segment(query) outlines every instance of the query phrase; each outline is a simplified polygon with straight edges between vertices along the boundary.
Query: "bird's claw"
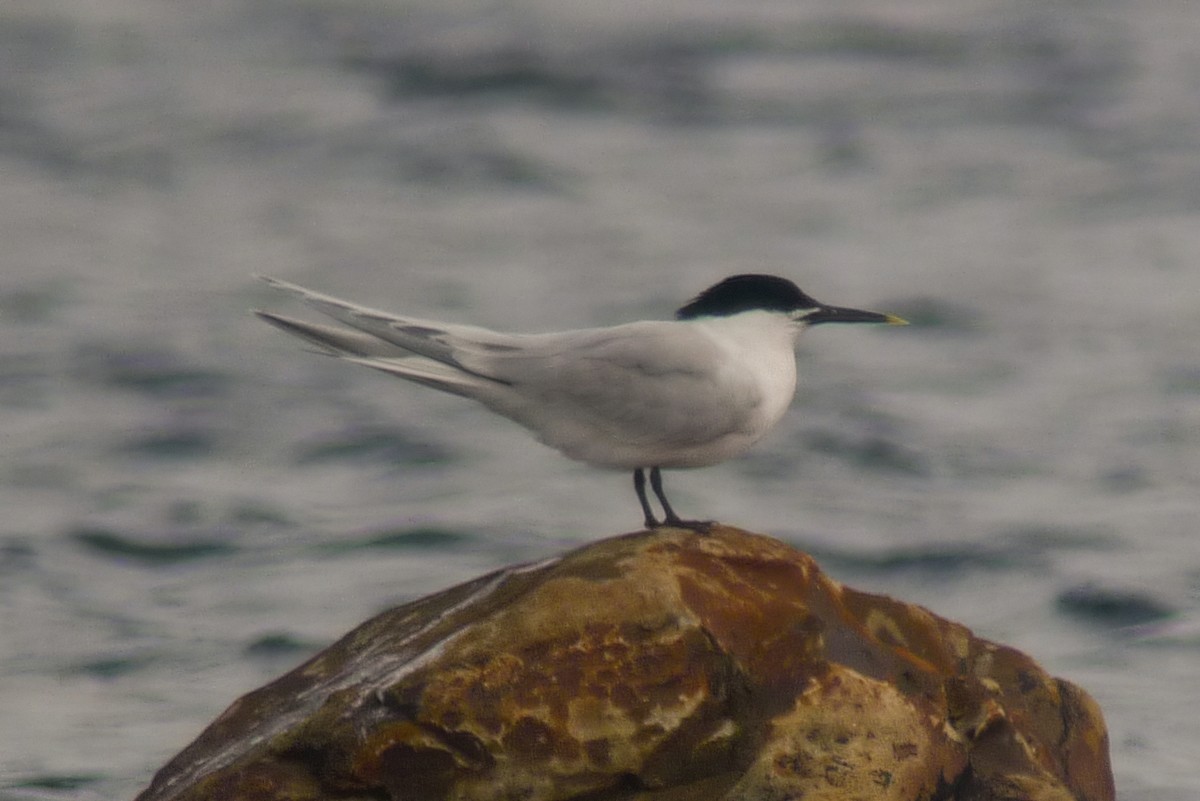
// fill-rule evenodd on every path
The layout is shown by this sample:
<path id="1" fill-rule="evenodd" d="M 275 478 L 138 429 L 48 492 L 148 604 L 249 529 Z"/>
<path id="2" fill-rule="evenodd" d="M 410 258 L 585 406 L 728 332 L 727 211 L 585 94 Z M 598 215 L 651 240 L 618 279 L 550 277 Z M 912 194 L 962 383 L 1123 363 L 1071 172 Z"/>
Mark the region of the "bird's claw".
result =
<path id="1" fill-rule="evenodd" d="M 647 528 L 653 530 L 661 528 L 675 528 L 689 530 L 701 534 L 708 534 L 716 521 L 708 520 L 685 520 L 677 517 L 671 518 L 670 517 L 660 522 L 656 520 L 652 521 L 647 521 Z"/>

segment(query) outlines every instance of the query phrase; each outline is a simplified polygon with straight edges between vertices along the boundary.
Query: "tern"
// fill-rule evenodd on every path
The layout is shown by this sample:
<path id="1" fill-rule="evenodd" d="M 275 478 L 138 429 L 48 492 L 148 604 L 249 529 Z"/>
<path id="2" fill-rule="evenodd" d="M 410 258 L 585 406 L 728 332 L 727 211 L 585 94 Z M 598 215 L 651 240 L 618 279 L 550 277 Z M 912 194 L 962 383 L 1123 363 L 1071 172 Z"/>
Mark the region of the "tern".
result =
<path id="1" fill-rule="evenodd" d="M 706 467 L 745 453 L 779 421 L 794 397 L 797 375 L 794 347 L 800 334 L 811 326 L 828 323 L 906 323 L 894 315 L 821 304 L 784 278 L 756 273 L 731 276 L 706 289 L 676 311 L 675 320 L 650 320 L 605 327 L 536 334 L 517 334 L 387 313 L 342 300 L 278 279 L 260 276 L 270 286 L 293 294 L 341 325 L 316 324 L 257 309 L 255 313 L 267 322 L 314 345 L 318 351 L 422 385 L 472 399 L 529 430 L 537 439 L 572 459 L 603 468 L 630 470 L 647 529 L 669 526 L 705 531 L 711 522 L 681 519 L 667 500 L 662 484 L 661 469 Z M 657 519 L 645 493 L 647 470 L 650 486 L 663 509 L 663 520 Z"/>

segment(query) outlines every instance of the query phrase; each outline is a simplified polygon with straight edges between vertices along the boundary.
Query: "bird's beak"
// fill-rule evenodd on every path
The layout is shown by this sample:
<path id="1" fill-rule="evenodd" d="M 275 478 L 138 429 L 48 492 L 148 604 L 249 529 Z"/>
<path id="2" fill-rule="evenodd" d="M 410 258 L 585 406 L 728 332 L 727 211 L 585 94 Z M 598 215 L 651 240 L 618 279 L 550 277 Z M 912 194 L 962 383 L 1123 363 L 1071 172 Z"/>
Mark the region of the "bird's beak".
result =
<path id="1" fill-rule="evenodd" d="M 822 305 L 804 315 L 801 319 L 806 325 L 814 325 L 822 323 L 883 323 L 893 325 L 907 325 L 908 321 L 894 315 L 842 307 Z"/>

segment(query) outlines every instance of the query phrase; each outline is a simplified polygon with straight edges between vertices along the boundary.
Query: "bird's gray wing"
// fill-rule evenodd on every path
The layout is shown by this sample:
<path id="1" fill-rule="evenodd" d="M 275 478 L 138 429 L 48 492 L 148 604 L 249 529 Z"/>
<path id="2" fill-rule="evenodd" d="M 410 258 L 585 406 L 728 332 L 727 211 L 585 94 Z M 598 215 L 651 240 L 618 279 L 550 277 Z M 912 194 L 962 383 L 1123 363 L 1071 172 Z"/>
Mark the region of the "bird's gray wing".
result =
<path id="1" fill-rule="evenodd" d="M 502 400 L 518 404 L 515 409 L 497 409 L 536 430 L 539 426 L 522 419 L 525 415 L 558 414 L 611 437 L 614 441 L 640 444 L 687 445 L 738 430 L 743 424 L 745 411 L 760 403 L 758 389 L 735 362 L 731 363 L 714 343 L 683 322 L 638 322 L 611 328 L 526 336 L 519 349 L 488 354 L 483 369 L 512 388 Z"/>
<path id="2" fill-rule="evenodd" d="M 401 357 L 413 354 L 409 351 L 370 334 L 342 326 L 322 325 L 271 312 L 255 310 L 255 314 L 261 319 L 280 329 L 309 343 L 315 351 L 327 355 L 361 357 Z"/>

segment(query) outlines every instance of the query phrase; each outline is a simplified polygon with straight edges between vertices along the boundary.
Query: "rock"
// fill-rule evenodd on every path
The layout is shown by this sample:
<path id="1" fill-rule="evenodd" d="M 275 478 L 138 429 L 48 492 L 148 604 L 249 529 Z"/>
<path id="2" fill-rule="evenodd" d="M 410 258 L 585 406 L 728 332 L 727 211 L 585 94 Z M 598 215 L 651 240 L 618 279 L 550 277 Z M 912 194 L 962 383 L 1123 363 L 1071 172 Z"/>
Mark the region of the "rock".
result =
<path id="1" fill-rule="evenodd" d="M 138 801 L 365 799 L 482 801 L 564 799 L 575 801 L 734 801 L 958 800 L 1113 801 L 1106 729 L 1098 706 L 1083 690 L 1047 674 L 1026 655 L 986 640 L 917 606 L 847 588 L 823 575 L 812 558 L 770 538 L 718 526 L 708 536 L 668 529 L 607 539 L 543 563 L 506 569 L 383 613 L 280 679 L 238 700 L 159 773 Z"/>

